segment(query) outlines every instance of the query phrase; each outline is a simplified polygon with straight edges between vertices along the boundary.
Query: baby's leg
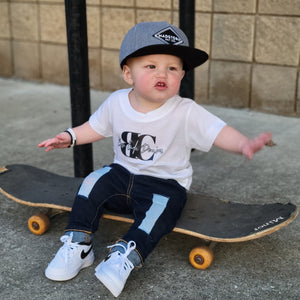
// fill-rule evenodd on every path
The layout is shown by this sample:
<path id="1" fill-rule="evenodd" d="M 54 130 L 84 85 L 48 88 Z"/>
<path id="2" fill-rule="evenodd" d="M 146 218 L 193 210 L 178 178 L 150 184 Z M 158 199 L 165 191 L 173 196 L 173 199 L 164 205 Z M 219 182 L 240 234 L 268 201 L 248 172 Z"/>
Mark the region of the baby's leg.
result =
<path id="1" fill-rule="evenodd" d="M 123 238 L 123 240 L 128 242 L 132 240 L 136 242 L 136 248 L 142 259 L 143 262 L 154 248 L 163 236 L 171 232 L 176 225 L 177 222 L 186 203 L 186 190 L 174 180 L 168 180 L 145 176 L 136 176 L 132 191 L 132 195 L 134 206 L 133 210 L 134 210 L 135 221 Z"/>
<path id="2" fill-rule="evenodd" d="M 82 268 L 90 266 L 94 260 L 94 255 L 92 243 L 92 233 L 97 230 L 99 221 L 103 211 L 103 206 L 109 199 L 113 199 L 115 196 L 121 201 L 123 193 L 127 191 L 126 180 L 126 176 L 120 173 L 119 167 L 112 165 L 93 172 L 84 180 L 76 196 L 72 210 L 70 214 L 69 223 L 66 229 L 66 233 L 61 239 L 63 245 L 58 251 L 55 257 L 50 263 L 46 269 L 45 274 L 49 279 L 56 280 L 68 280 L 76 276 Z"/>
<path id="3" fill-rule="evenodd" d="M 113 201 L 116 197 L 120 203 L 126 203 L 127 196 L 126 195 L 129 180 L 126 174 L 122 174 L 123 168 L 116 165 L 110 165 L 112 166 L 107 166 L 99 170 L 93 172 L 88 176 L 86 177 L 77 194 L 71 211 L 68 224 L 65 231 L 78 231 L 90 234 L 94 233 L 98 228 L 100 218 L 103 213 L 104 205 L 108 202 Z M 120 208 L 120 205 L 116 206 Z"/>
<path id="4" fill-rule="evenodd" d="M 112 293 L 116 297 L 121 293 L 130 274 L 134 267 L 140 266 L 162 237 L 173 229 L 181 213 L 186 201 L 186 190 L 175 181 L 171 180 L 164 180 L 146 176 L 131 176 L 130 193 L 128 196 L 133 207 L 133 213 L 135 221 L 121 241 L 112 246 L 112 252 L 96 267 L 96 276 Z"/>

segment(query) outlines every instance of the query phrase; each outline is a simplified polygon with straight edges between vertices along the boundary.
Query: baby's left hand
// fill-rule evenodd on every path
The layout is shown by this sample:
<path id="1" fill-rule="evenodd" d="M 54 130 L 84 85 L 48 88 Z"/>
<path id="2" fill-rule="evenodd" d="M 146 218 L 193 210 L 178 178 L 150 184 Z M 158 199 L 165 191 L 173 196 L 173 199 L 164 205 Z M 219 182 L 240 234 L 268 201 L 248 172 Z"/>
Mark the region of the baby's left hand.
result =
<path id="1" fill-rule="evenodd" d="M 243 146 L 242 150 L 242 154 L 250 159 L 252 159 L 253 155 L 258 151 L 262 149 L 267 143 L 271 141 L 272 137 L 272 135 L 270 132 L 266 132 L 266 133 L 261 134 L 257 137 L 251 140 L 249 139 L 247 143 Z"/>

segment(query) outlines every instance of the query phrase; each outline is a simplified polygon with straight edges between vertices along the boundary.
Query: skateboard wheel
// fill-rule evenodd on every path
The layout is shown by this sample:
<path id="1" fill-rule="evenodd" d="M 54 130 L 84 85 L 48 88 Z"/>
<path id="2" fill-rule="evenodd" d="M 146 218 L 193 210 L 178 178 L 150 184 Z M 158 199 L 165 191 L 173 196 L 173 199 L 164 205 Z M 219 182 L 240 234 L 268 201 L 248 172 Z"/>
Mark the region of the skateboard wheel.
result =
<path id="1" fill-rule="evenodd" d="M 50 225 L 50 220 L 48 216 L 44 214 L 41 213 L 37 215 L 33 215 L 33 216 L 29 218 L 28 223 L 28 227 L 31 232 L 36 235 L 41 235 L 45 233 L 49 227 Z"/>
<path id="2" fill-rule="evenodd" d="M 206 246 L 201 246 L 203 247 L 197 247 L 191 250 L 190 254 L 189 255 L 189 261 L 193 267 L 197 268 L 198 269 L 205 269 L 209 267 L 213 260 L 213 250 Z"/>

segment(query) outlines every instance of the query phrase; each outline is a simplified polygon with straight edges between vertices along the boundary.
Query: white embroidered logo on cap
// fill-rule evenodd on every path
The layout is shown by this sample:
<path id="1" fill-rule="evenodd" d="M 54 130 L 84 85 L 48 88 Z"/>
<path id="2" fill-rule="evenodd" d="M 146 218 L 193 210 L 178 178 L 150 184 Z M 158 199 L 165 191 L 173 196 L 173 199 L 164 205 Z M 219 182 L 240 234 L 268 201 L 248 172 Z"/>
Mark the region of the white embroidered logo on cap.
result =
<path id="1" fill-rule="evenodd" d="M 164 29 L 153 35 L 153 37 L 154 37 L 167 44 L 172 45 L 178 45 L 183 43 L 183 41 L 180 37 L 171 27 L 168 27 Z"/>

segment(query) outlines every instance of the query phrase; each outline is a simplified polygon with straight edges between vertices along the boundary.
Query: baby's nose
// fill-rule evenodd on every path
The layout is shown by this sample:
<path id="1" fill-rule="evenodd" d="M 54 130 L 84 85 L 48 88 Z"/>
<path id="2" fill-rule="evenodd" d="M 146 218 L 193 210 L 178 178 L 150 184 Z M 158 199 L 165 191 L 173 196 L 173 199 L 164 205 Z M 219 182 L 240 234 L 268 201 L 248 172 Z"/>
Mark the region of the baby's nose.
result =
<path id="1" fill-rule="evenodd" d="M 161 77 L 166 77 L 167 75 L 167 69 L 162 68 L 158 68 L 160 69 L 157 69 L 157 75 Z"/>

